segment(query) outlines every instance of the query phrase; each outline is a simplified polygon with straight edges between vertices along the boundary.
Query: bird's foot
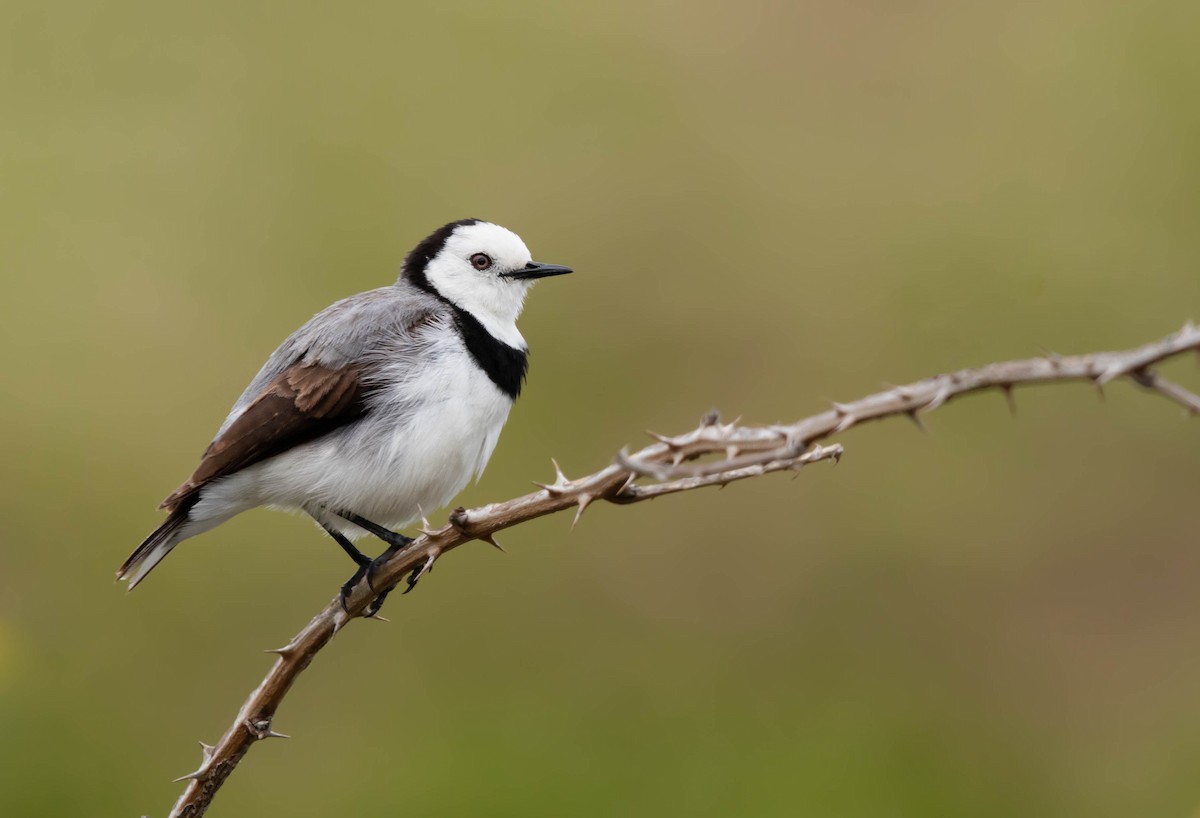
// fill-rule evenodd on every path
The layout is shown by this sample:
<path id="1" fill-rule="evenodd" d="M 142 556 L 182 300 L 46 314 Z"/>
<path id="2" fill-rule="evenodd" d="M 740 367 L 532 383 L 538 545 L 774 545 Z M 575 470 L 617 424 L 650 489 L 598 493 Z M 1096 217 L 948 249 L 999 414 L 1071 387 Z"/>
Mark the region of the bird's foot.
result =
<path id="1" fill-rule="evenodd" d="M 412 543 L 413 539 L 375 523 L 357 514 L 346 512 L 335 512 L 338 516 L 356 525 L 385 542 L 388 546 L 382 554 L 372 559 L 358 551 L 348 539 L 335 529 L 322 522 L 323 527 L 359 566 L 354 575 L 341 588 L 341 601 L 343 609 L 348 611 L 346 600 L 360 581 L 365 577 L 368 586 L 376 595 L 364 610 L 362 616 L 369 618 L 374 617 L 396 584 L 379 589 L 375 578 L 380 567 L 394 555 Z M 415 585 L 416 579 L 427 569 L 427 565 L 423 568 L 415 570 L 409 578 L 406 593 Z"/>
<path id="2" fill-rule="evenodd" d="M 407 579 L 407 587 L 403 593 L 406 594 L 412 591 L 421 577 L 431 571 L 436 558 L 435 554 L 429 554 L 422 566 L 413 570 L 409 575 Z"/>
<path id="3" fill-rule="evenodd" d="M 377 587 L 376 576 L 380 568 L 399 551 L 413 542 L 413 539 L 394 532 L 389 532 L 393 538 L 387 549 L 381 554 L 361 567 L 347 585 L 351 588 L 361 579 L 365 577 L 368 587 L 377 594 L 364 610 L 362 615 L 367 618 L 374 617 L 379 611 L 390 592 L 396 587 L 396 583 L 382 588 Z M 415 578 L 409 577 L 409 586 L 404 593 L 409 591 L 415 583 Z M 343 603 L 347 592 L 344 586 L 343 591 Z M 418 571 L 413 571 L 414 577 Z"/>
<path id="4" fill-rule="evenodd" d="M 350 579 L 343 584 L 340 590 L 340 600 L 342 607 L 345 612 L 349 613 L 347 600 L 353 590 L 357 585 L 367 574 L 371 563 L 368 561 L 360 564 Z"/>
<path id="5" fill-rule="evenodd" d="M 362 616 L 369 619 L 376 617 L 385 600 L 395 586 L 380 592 L 368 605 L 364 610 Z"/>
<path id="6" fill-rule="evenodd" d="M 343 610 L 349 612 L 347 601 L 355 588 L 365 577 L 368 587 L 377 594 L 368 604 L 361 615 L 366 618 L 372 618 L 377 614 L 389 593 L 397 586 L 393 585 L 378 591 L 370 577 L 373 561 L 360 567 L 341 588 L 340 597 Z"/>

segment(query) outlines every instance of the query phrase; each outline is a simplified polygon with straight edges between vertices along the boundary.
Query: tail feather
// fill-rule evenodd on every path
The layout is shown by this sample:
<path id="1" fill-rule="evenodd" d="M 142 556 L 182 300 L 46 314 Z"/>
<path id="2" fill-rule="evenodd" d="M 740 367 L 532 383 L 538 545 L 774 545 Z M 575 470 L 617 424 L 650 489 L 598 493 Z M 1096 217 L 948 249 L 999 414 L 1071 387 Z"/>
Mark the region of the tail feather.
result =
<path id="1" fill-rule="evenodd" d="M 133 590 L 142 580 L 183 538 L 179 536 L 181 527 L 187 523 L 192 504 L 174 510 L 164 522 L 141 543 L 118 570 L 116 579 L 128 581 L 128 590 Z"/>

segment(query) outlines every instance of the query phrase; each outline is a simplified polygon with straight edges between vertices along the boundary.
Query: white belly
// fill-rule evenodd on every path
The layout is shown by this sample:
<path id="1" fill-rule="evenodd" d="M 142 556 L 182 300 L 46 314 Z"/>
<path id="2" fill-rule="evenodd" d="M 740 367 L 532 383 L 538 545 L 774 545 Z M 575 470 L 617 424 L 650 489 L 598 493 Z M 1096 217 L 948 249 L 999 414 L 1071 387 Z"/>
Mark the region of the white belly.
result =
<path id="1" fill-rule="evenodd" d="M 459 357 L 453 357 L 415 377 L 411 373 L 376 395 L 368 414 L 343 429 L 250 467 L 210 487 L 196 510 L 203 515 L 205 505 L 220 506 L 222 497 L 242 500 L 243 508 L 261 505 L 320 513 L 321 508 L 351 512 L 395 530 L 444 506 L 485 468 L 513 403 L 468 358 L 464 349 Z M 352 537 L 364 534 L 360 528 L 323 514 L 322 518 Z"/>

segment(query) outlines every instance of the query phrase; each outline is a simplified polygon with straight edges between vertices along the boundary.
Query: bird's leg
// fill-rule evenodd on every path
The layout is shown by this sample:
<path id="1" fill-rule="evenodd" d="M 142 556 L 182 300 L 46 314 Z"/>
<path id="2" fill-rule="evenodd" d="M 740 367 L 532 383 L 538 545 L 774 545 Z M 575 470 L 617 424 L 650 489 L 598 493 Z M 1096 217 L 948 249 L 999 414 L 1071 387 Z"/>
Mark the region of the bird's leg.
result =
<path id="1" fill-rule="evenodd" d="M 369 563 L 365 570 L 366 581 L 372 590 L 376 589 L 374 578 L 379 566 L 386 562 L 392 556 L 414 540 L 404 537 L 404 542 L 399 541 L 388 546 L 383 553 Z M 393 584 L 379 591 L 377 596 L 373 599 L 364 612 L 364 616 L 369 617 L 374 616 L 380 609 L 387 597 L 397 585 Z M 411 589 L 414 583 L 410 582 L 410 586 L 405 592 Z"/>
<path id="2" fill-rule="evenodd" d="M 361 516 L 350 512 L 334 512 L 340 517 L 364 529 L 389 545 L 389 549 L 394 553 L 411 543 L 413 539 L 397 532 L 392 531 Z"/>
<path id="3" fill-rule="evenodd" d="M 355 585 L 367 574 L 372 563 L 372 559 L 357 549 L 351 541 L 343 534 L 313 515 L 320 525 L 351 558 L 358 567 L 354 574 L 341 588 L 340 595 L 343 609 L 347 608 L 345 601 Z"/>
<path id="4" fill-rule="evenodd" d="M 346 512 L 335 512 L 341 517 L 367 531 L 389 545 L 385 551 L 365 566 L 365 575 L 370 589 L 375 590 L 374 577 L 378 568 L 399 551 L 411 544 L 414 539 L 390 530 L 354 513 Z M 368 606 L 363 616 L 370 617 L 376 614 L 395 585 L 380 590 L 378 595 Z M 410 580 L 408 591 L 415 585 L 415 580 Z M 418 572 L 414 571 L 412 576 L 417 576 Z M 354 582 L 360 577 L 357 573 Z"/>
<path id="5" fill-rule="evenodd" d="M 350 557 L 358 566 L 363 567 L 370 564 L 371 558 L 363 553 L 346 537 L 335 529 L 318 520 L 322 527 L 338 544 Z"/>

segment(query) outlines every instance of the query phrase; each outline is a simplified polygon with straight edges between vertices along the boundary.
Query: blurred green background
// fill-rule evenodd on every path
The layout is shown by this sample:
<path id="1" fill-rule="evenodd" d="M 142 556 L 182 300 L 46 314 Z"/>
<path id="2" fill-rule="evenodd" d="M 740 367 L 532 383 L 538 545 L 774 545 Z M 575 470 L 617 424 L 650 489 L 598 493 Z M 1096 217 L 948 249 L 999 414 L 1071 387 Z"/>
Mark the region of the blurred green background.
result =
<path id="1" fill-rule="evenodd" d="M 645 430 L 684 431 L 710 406 L 755 423 L 794 419 L 879 387 L 990 360 L 1133 346 L 1200 317 L 1200 5 L 1193 2 L 701 2 L 359 4 L 79 2 L 0 5 L 0 329 L 4 450 L 0 479 L 0 814 L 7 816 L 161 816 L 181 789 L 169 780 L 198 766 L 197 740 L 218 737 L 282 645 L 350 574 L 345 556 L 303 519 L 255 511 L 179 549 L 135 595 L 112 583 L 112 571 L 161 517 L 154 505 L 183 478 L 263 357 L 306 317 L 340 296 L 391 282 L 405 252 L 434 226 L 475 215 L 516 229 L 540 258 L 576 266 L 578 275 L 536 288 L 521 326 L 533 349 L 531 377 L 484 479 L 461 498 L 469 505 L 512 496 L 551 476 L 551 455 L 573 476 L 600 467 Z M 573 534 L 566 515 L 536 521 L 504 536 L 508 557 L 476 544 L 456 552 L 413 594 L 388 603 L 392 624 L 360 623 L 345 631 L 303 676 L 275 723 L 295 739 L 258 746 L 217 799 L 212 815 L 1194 816 L 1200 808 L 1200 574 L 1195 497 L 1200 428 L 1170 403 L 1118 383 L 1103 402 L 1082 385 L 1019 392 L 1015 420 L 997 395 L 966 399 L 931 416 L 929 437 L 900 420 L 847 432 L 844 464 L 626 508 L 596 507 Z M 1193 360 L 1169 370 L 1196 385 Z"/>

